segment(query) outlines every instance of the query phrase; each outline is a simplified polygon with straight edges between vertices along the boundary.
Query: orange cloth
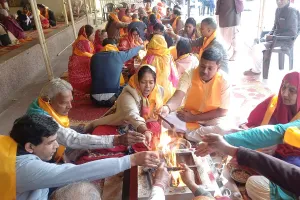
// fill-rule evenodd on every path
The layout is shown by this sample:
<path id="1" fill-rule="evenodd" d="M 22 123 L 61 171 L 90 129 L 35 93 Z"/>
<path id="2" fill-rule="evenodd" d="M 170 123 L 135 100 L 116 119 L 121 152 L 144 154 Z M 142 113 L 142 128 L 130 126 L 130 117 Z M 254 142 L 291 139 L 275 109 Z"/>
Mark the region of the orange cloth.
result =
<path id="1" fill-rule="evenodd" d="M 132 22 L 139 22 L 141 20 L 137 19 L 133 19 Z"/>
<path id="2" fill-rule="evenodd" d="M 83 56 L 91 58 L 94 55 L 91 53 L 87 52 L 83 52 L 79 49 L 77 47 L 77 43 L 81 40 L 85 40 L 89 42 L 89 46 L 91 47 L 93 53 L 94 51 L 94 44 L 90 41 L 83 35 L 80 35 L 76 40 L 73 45 L 73 54 L 77 55 L 78 56 Z"/>
<path id="3" fill-rule="evenodd" d="M 214 31 L 211 36 L 207 38 L 207 37 L 204 38 L 202 46 L 200 49 L 199 54 L 199 60 L 201 60 L 202 55 L 204 51 L 212 41 L 216 38 L 217 33 L 218 32 Z"/>
<path id="4" fill-rule="evenodd" d="M 109 15 L 113 20 L 113 21 L 117 23 L 121 23 L 121 22 L 118 17 L 115 13 L 110 13 Z M 119 30 L 120 34 L 120 36 L 124 35 L 125 33 L 123 29 L 124 28 L 120 28 Z"/>
<path id="5" fill-rule="evenodd" d="M 151 118 L 152 119 L 156 119 L 157 117 L 155 113 L 157 111 L 161 108 L 163 104 L 163 99 L 161 98 L 161 94 L 159 91 L 158 86 L 156 83 L 154 88 L 148 97 L 144 97 L 141 92 L 139 87 L 138 76 L 138 70 L 130 79 L 128 84 L 133 88 L 136 89 L 139 95 L 142 99 L 142 108 L 141 113 L 142 117 L 146 120 Z"/>
<path id="6" fill-rule="evenodd" d="M 131 17 L 127 17 L 129 16 L 124 15 L 121 20 L 123 22 L 127 23 L 131 23 L 132 21 Z"/>
<path id="7" fill-rule="evenodd" d="M 44 14 L 45 18 L 49 20 L 49 11 L 47 7 L 45 9 L 45 16 Z"/>
<path id="8" fill-rule="evenodd" d="M 209 82 L 205 82 L 200 78 L 199 71 L 199 67 L 197 67 L 193 72 L 191 83 L 192 84 L 187 93 L 186 98 L 184 109 L 189 111 L 193 114 L 198 114 L 208 112 L 214 110 L 215 110 L 221 106 L 221 83 L 223 83 L 219 80 L 223 77 L 222 76 L 218 71 L 217 73 Z M 187 123 L 187 128 L 190 130 L 194 130 L 200 127 L 200 125 L 196 122 L 192 123 Z"/>
<path id="9" fill-rule="evenodd" d="M 174 93 L 176 89 L 178 82 L 179 78 L 176 66 L 173 59 L 167 46 L 167 44 L 163 36 L 155 34 L 152 38 L 147 47 L 147 54 L 142 61 L 142 64 L 148 64 L 153 66 L 156 68 L 157 80 L 156 79 L 157 84 L 163 87 L 164 89 L 164 102 L 165 104 Z"/>
<path id="10" fill-rule="evenodd" d="M 8 136 L 0 135 L 0 158 L 1 162 L 0 167 L 0 189 L 1 199 L 6 200 L 15 200 L 16 198 L 16 160 L 17 148 L 17 144 L 12 138 Z"/>
<path id="11" fill-rule="evenodd" d="M 177 25 L 177 21 L 181 19 L 179 15 L 178 17 L 176 17 L 172 24 L 173 31 L 175 32 L 176 30 Z"/>
<path id="12" fill-rule="evenodd" d="M 170 53 L 173 57 L 174 60 L 178 59 L 177 58 L 177 51 L 176 46 L 171 46 L 170 48 L 169 46 Z"/>
<path id="13" fill-rule="evenodd" d="M 108 51 L 115 51 L 119 52 L 118 48 L 116 46 L 109 44 L 106 45 L 102 48 L 101 52 Z M 121 74 L 120 79 L 120 86 L 123 86 L 125 84 L 125 80 L 123 76 L 123 74 Z"/>
<path id="14" fill-rule="evenodd" d="M 48 102 L 46 102 L 41 98 L 39 96 L 38 100 L 38 104 L 40 108 L 41 108 L 45 111 L 52 117 L 54 118 L 56 122 L 60 124 L 62 126 L 66 128 L 70 127 L 70 122 L 68 116 L 63 116 L 57 113 L 56 112 L 51 106 Z M 57 150 L 56 155 L 55 153 L 54 159 L 57 163 L 58 162 L 63 159 L 64 151 L 65 151 L 65 147 L 61 145 L 60 145 Z"/>
<path id="15" fill-rule="evenodd" d="M 262 122 L 261 125 L 268 125 L 271 118 L 277 106 L 278 98 L 278 97 L 276 94 L 271 100 L 267 109 L 267 111 L 266 111 Z M 290 122 L 300 119 L 300 112 L 298 112 L 292 119 Z"/>

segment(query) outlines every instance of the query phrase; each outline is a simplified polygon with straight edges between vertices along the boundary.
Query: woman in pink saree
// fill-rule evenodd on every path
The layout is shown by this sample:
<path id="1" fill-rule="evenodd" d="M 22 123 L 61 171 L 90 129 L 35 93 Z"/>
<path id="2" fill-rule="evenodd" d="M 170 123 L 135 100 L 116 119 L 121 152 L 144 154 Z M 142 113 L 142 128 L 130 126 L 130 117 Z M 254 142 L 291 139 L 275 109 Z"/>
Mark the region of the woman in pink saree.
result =
<path id="1" fill-rule="evenodd" d="M 68 71 L 69 81 L 73 87 L 74 89 L 75 94 L 80 95 L 89 94 L 90 92 L 91 83 L 90 60 L 94 53 L 94 45 L 90 38 L 92 38 L 93 32 L 94 31 L 93 27 L 89 25 L 85 25 L 79 30 L 78 37 L 76 40 L 73 45 L 73 52 L 69 60 Z"/>

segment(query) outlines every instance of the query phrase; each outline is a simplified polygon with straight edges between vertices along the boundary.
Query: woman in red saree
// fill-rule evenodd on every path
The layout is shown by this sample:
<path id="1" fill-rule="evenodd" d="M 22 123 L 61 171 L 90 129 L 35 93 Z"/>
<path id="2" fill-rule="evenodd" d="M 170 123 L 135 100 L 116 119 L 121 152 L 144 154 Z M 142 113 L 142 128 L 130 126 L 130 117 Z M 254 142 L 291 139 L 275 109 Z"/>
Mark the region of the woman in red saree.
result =
<path id="1" fill-rule="evenodd" d="M 69 59 L 68 72 L 69 81 L 73 87 L 74 88 L 74 92 L 78 93 L 78 95 L 89 94 L 90 92 L 91 83 L 90 60 L 94 53 L 94 46 L 90 38 L 92 37 L 93 33 L 93 27 L 89 25 L 85 25 L 79 30 L 78 37 L 74 43 L 73 46 L 73 52 Z"/>
<path id="2" fill-rule="evenodd" d="M 300 94 L 300 72 L 291 72 L 286 75 L 283 79 L 278 95 L 273 95 L 268 98 L 262 102 L 258 105 L 254 109 L 250 114 L 248 118 L 248 122 L 244 128 L 250 128 L 269 124 L 273 125 L 278 124 L 285 124 L 291 122 L 295 120 L 300 119 L 300 96 L 297 94 Z M 281 144 L 277 146 L 275 153 L 276 156 L 288 162 L 293 164 L 297 162 L 300 164 L 300 149 L 291 146 L 287 144 Z"/>
<path id="3" fill-rule="evenodd" d="M 107 38 L 108 36 L 107 37 L 107 33 L 104 28 L 103 30 L 98 29 L 95 34 L 95 38 L 94 42 L 95 52 L 96 53 L 100 52 L 103 48 L 102 44 L 103 40 Z"/>
<path id="4" fill-rule="evenodd" d="M 132 28 L 127 35 L 123 36 L 120 40 L 118 48 L 121 51 L 126 51 L 133 48 L 138 46 L 143 45 L 143 41 L 140 37 L 139 32 L 137 28 Z M 128 69 L 129 70 L 129 74 L 132 75 L 135 73 L 134 62 L 134 58 L 125 63 L 125 65 Z"/>

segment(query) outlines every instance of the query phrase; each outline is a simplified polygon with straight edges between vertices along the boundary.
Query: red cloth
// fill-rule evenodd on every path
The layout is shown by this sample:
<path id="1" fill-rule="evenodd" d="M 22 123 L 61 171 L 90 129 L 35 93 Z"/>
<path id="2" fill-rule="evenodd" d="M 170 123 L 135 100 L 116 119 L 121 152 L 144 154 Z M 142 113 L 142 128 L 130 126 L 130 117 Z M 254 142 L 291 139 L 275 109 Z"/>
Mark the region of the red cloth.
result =
<path id="1" fill-rule="evenodd" d="M 120 8 L 118 14 L 118 18 L 121 22 L 122 17 L 125 15 L 126 8 Z"/>
<path id="2" fill-rule="evenodd" d="M 101 40 L 100 39 L 100 34 L 101 30 L 97 30 L 95 34 L 95 38 L 94 43 L 95 51 L 96 53 L 101 51 L 103 47 L 102 44 Z"/>
<path id="3" fill-rule="evenodd" d="M 81 164 L 92 161 L 97 160 L 108 158 L 123 157 L 125 154 L 126 149 L 127 151 L 127 147 L 121 145 L 116 147 L 107 149 L 101 149 L 93 150 L 90 152 L 80 157 L 76 163 L 77 164 Z M 93 132 L 92 134 L 95 135 L 116 135 L 120 134 L 117 132 L 117 127 L 113 126 L 98 126 Z"/>
<path id="4" fill-rule="evenodd" d="M 88 94 L 90 93 L 91 85 L 91 81 L 90 62 L 91 58 L 86 56 L 79 56 L 73 53 L 70 57 L 69 59 L 68 70 L 68 77 L 69 81 L 73 87 L 76 91 L 84 94 Z M 86 52 L 89 53 L 94 54 L 94 49 L 95 48 L 90 45 L 94 45 L 88 40 L 86 35 L 84 25 L 79 31 L 78 36 L 82 35 L 87 39 L 85 40 L 78 40 L 80 41 L 74 43 L 73 48 L 73 49 L 76 48 L 82 52 Z"/>
<path id="5" fill-rule="evenodd" d="M 290 156 L 300 156 L 300 149 L 298 148 L 293 147 L 287 144 L 280 144 L 277 146 L 276 153 L 280 155 L 281 157 L 286 158 Z"/>
<path id="6" fill-rule="evenodd" d="M 152 149 L 155 147 L 156 143 L 156 141 L 159 141 L 161 130 L 161 124 L 159 122 L 155 121 L 151 122 L 147 122 L 146 124 L 148 129 L 153 133 L 152 140 L 150 146 L 151 150 Z M 136 144 L 131 147 L 133 148 L 135 152 L 147 151 L 147 149 L 144 144 Z"/>
<path id="7" fill-rule="evenodd" d="M 284 105 L 282 100 L 281 91 L 282 86 L 285 81 L 292 85 L 296 87 L 298 91 L 297 93 L 300 94 L 300 73 L 298 72 L 292 72 L 290 73 L 289 73 L 283 78 L 281 86 L 278 95 L 278 99 L 277 106 L 273 114 L 269 123 L 270 124 L 276 124 L 280 123 L 284 124 L 290 122 L 294 116 L 293 115 L 289 106 Z M 247 126 L 249 127 L 253 127 L 260 126 L 266 112 L 269 104 L 273 96 L 271 96 L 258 105 L 250 114 L 248 118 L 248 121 Z M 296 107 L 298 113 L 300 110 L 300 95 L 297 99 L 297 103 Z"/>

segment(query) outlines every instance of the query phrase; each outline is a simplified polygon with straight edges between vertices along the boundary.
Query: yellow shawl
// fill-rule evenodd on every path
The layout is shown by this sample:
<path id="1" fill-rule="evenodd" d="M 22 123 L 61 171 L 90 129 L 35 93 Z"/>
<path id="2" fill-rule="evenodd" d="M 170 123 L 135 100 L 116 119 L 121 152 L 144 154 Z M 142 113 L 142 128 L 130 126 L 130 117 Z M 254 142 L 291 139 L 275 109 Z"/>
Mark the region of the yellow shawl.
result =
<path id="1" fill-rule="evenodd" d="M 209 38 L 206 37 L 204 38 L 202 47 L 200 48 L 199 55 L 199 60 L 200 60 L 204 51 L 212 41 L 216 38 L 217 33 L 218 32 L 214 31 L 211 36 L 207 37 Z"/>
<path id="2" fill-rule="evenodd" d="M 202 81 L 202 80 L 199 74 L 199 67 L 195 68 L 197 69 L 194 69 L 191 82 L 192 84 L 187 93 L 186 100 L 186 102 L 184 108 L 185 109 L 196 115 L 197 114 L 208 112 L 216 109 L 220 107 L 221 105 L 221 83 L 220 79 L 223 77 L 221 75 L 218 71 L 217 73 L 213 78 L 213 79 L 206 83 L 207 82 Z M 200 127 L 200 125 L 196 122 L 192 123 L 187 123 L 187 128 L 190 130 L 194 130 Z"/>
<path id="3" fill-rule="evenodd" d="M 113 51 L 119 52 L 118 48 L 116 46 L 109 44 L 105 45 L 101 50 L 101 52 L 105 52 L 106 50 L 106 52 Z M 125 83 L 125 78 L 124 80 L 123 74 L 121 74 L 120 79 L 120 86 L 123 86 Z"/>
<path id="4" fill-rule="evenodd" d="M 128 84 L 137 91 L 139 95 L 142 99 L 141 105 L 142 105 L 141 113 L 143 118 L 146 120 L 151 118 L 152 119 L 156 119 L 157 117 L 155 113 L 157 111 L 162 107 L 163 103 L 162 96 L 160 92 L 159 91 L 158 86 L 156 83 L 154 88 L 148 97 L 144 97 L 141 92 L 139 87 L 138 76 L 138 70 L 130 79 Z M 142 64 L 141 68 L 143 66 Z"/>
<path id="5" fill-rule="evenodd" d="M 167 47 L 167 44 L 163 36 L 159 35 L 154 35 L 148 45 L 147 54 L 144 58 L 142 62 L 142 64 L 148 64 L 155 67 L 156 69 L 157 78 L 156 83 L 164 88 L 164 102 L 165 104 L 168 100 L 174 93 L 176 89 L 173 85 L 170 79 L 169 80 L 172 68 L 171 67 L 175 68 L 174 71 L 178 75 L 176 67 L 169 50 Z"/>
<path id="6" fill-rule="evenodd" d="M 59 115 L 51 106 L 48 102 L 45 102 L 40 96 L 38 99 L 38 103 L 39 107 L 43 109 L 45 111 L 52 117 L 54 118 L 56 122 L 60 124 L 62 126 L 66 128 L 70 127 L 70 122 L 68 117 L 66 116 Z M 64 151 L 65 151 L 65 147 L 61 145 L 60 145 L 54 157 L 54 159 L 57 163 L 58 162 L 63 159 Z"/>
<path id="7" fill-rule="evenodd" d="M 173 31 L 176 33 L 176 29 L 178 20 L 182 19 L 180 17 L 179 15 L 178 17 L 176 17 L 172 24 Z"/>
<path id="8" fill-rule="evenodd" d="M 17 144 L 12 138 L 8 136 L 0 135 L 0 162 L 1 160 L 0 169 L 0 191 L 1 199 L 6 200 L 15 200 L 16 198 L 16 164 Z"/>

